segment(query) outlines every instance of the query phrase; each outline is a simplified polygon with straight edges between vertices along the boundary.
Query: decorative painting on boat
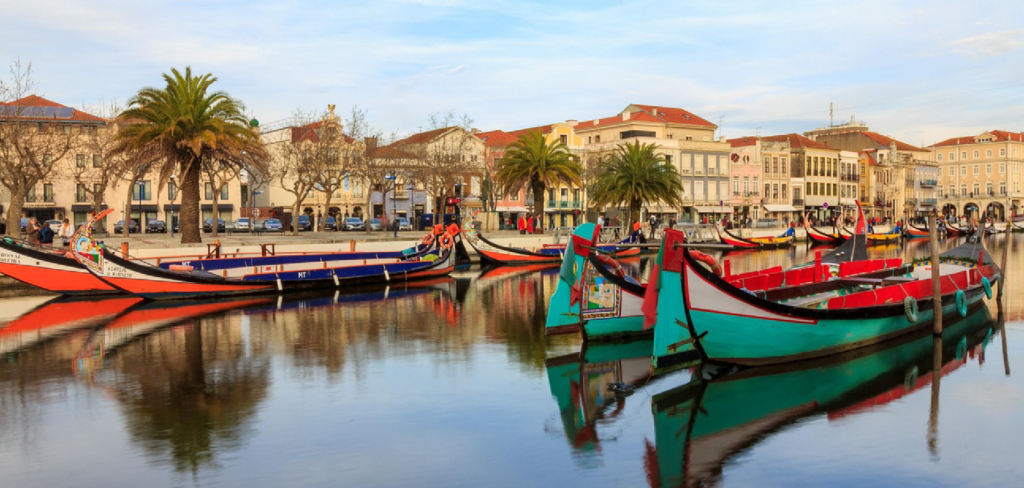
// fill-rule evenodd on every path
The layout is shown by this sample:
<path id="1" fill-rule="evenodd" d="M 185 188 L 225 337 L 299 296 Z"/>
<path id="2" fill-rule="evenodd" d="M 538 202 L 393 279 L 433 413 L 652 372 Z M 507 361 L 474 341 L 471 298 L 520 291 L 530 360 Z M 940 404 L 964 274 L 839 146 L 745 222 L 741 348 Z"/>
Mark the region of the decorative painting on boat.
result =
<path id="1" fill-rule="evenodd" d="M 96 215 L 91 218 L 74 233 L 71 240 L 70 251 L 74 259 L 95 273 L 99 274 L 103 274 L 103 266 L 102 251 L 99 245 L 92 239 L 92 231 L 94 223 L 100 220 L 113 211 L 113 209 L 107 209 Z"/>
<path id="2" fill-rule="evenodd" d="M 583 318 L 592 318 L 615 317 L 619 315 L 621 296 L 621 289 L 595 271 L 589 262 L 586 266 L 586 271 L 582 279 L 583 283 Z"/>

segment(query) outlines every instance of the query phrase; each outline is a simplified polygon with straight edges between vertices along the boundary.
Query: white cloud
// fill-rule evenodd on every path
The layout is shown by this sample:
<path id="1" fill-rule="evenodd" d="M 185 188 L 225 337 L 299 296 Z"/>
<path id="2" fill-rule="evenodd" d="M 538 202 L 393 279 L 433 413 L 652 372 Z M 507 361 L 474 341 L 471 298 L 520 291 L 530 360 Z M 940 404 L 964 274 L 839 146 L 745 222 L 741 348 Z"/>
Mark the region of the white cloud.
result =
<path id="1" fill-rule="evenodd" d="M 1018 49 L 1024 45 L 1024 29 L 1008 31 L 991 32 L 975 36 L 958 39 L 951 43 L 955 46 L 960 46 L 954 52 L 966 54 L 976 59 L 999 56 Z"/>

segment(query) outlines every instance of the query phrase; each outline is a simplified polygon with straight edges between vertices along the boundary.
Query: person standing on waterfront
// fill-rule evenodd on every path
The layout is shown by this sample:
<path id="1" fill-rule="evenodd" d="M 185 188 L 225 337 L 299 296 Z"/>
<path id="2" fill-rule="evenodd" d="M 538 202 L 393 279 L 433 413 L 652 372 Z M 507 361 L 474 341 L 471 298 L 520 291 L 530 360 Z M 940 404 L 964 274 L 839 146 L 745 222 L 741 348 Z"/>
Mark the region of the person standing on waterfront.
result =
<path id="1" fill-rule="evenodd" d="M 526 221 L 525 225 L 527 234 L 534 234 L 535 228 L 534 224 L 535 218 L 535 217 L 531 215 Z"/>
<path id="2" fill-rule="evenodd" d="M 38 231 L 37 235 L 38 243 L 44 246 L 52 246 L 54 237 L 54 232 L 50 226 L 49 222 L 44 222 Z"/>
<path id="3" fill-rule="evenodd" d="M 518 224 L 518 228 L 520 235 L 524 235 L 526 232 L 527 224 L 525 215 L 521 215 L 519 218 Z"/>
<path id="4" fill-rule="evenodd" d="M 41 228 L 38 223 L 35 217 L 31 217 L 28 222 L 25 229 L 27 241 L 31 244 L 40 245 L 39 234 Z"/>
<path id="5" fill-rule="evenodd" d="M 75 232 L 74 228 L 71 224 L 69 219 L 65 218 L 62 223 L 61 227 L 58 234 L 64 247 L 69 247 L 70 245 L 71 239 Z"/>

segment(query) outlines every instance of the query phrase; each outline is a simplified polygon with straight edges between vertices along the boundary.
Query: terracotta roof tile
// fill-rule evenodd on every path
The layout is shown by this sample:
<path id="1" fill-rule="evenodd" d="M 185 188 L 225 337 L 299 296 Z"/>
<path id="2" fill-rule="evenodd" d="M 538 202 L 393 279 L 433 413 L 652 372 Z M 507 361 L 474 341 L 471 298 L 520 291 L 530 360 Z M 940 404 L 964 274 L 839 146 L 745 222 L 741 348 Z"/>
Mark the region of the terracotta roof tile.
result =
<path id="1" fill-rule="evenodd" d="M 552 125 L 545 125 L 541 126 L 510 131 L 507 133 L 517 138 L 524 134 L 531 132 L 538 131 L 545 135 L 549 134 L 552 130 Z"/>
<path id="2" fill-rule="evenodd" d="M 454 126 L 452 127 L 448 127 L 431 130 L 414 134 L 404 139 L 399 140 L 392 144 L 392 146 L 399 146 L 415 144 L 422 144 L 430 142 L 443 134 L 459 128 Z"/>
<path id="3" fill-rule="evenodd" d="M 30 95 L 8 103 L 0 102 L 0 105 L 28 107 L 45 107 L 72 108 L 35 95 Z M 107 123 L 106 119 L 92 115 L 78 109 L 74 109 L 70 119 L 58 119 L 58 121 L 64 121 L 68 120 L 78 122 L 88 122 Z M 24 118 L 32 120 L 31 116 Z"/>
<path id="4" fill-rule="evenodd" d="M 669 123 L 700 125 L 714 127 L 718 127 L 710 122 L 690 112 L 680 108 L 667 107 L 648 105 L 632 104 Z"/>
<path id="5" fill-rule="evenodd" d="M 908 151 L 927 152 L 927 150 L 894 139 L 890 137 L 879 134 L 875 132 L 868 131 L 864 131 L 860 133 L 883 146 L 889 146 L 895 141 L 897 150 L 904 151 Z"/>
<path id="6" fill-rule="evenodd" d="M 801 147 L 838 150 L 837 149 L 822 143 L 814 141 L 804 136 L 794 133 L 781 135 L 762 137 L 763 140 L 779 142 L 789 142 L 792 148 L 796 148 Z"/>
<path id="7" fill-rule="evenodd" d="M 746 136 L 746 137 L 727 139 L 727 142 L 733 147 L 737 147 L 750 146 L 754 145 L 758 142 L 759 138 L 754 136 Z"/>
<path id="8" fill-rule="evenodd" d="M 291 130 L 291 138 L 293 143 L 306 140 L 314 142 L 319 141 L 319 135 L 317 132 L 323 125 L 323 121 L 319 121 L 300 127 L 293 127 Z M 355 139 L 343 134 L 342 137 L 347 143 L 351 143 L 355 142 Z"/>
<path id="9" fill-rule="evenodd" d="M 1012 132 L 1000 130 L 992 130 L 986 132 L 993 135 L 993 142 L 998 142 L 1017 141 L 1024 142 L 1024 133 Z M 977 136 L 964 136 L 951 138 L 929 146 L 930 147 L 951 146 L 960 145 L 975 144 Z"/>
<path id="10" fill-rule="evenodd" d="M 483 132 L 475 134 L 477 138 L 481 139 L 487 147 L 504 147 L 515 142 L 518 138 L 510 133 L 507 133 L 501 130 L 495 130 L 493 131 Z"/>

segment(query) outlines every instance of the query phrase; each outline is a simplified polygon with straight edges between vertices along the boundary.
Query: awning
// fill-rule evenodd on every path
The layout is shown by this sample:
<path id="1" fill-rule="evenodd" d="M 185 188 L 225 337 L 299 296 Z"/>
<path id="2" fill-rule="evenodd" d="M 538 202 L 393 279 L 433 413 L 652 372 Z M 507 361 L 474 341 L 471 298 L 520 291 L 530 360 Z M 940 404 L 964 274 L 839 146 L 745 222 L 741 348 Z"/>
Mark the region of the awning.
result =
<path id="1" fill-rule="evenodd" d="M 764 208 L 769 212 L 794 212 L 798 210 L 792 205 L 776 204 L 763 204 Z"/>
<path id="2" fill-rule="evenodd" d="M 528 207 L 522 206 L 498 206 L 495 211 L 500 213 L 504 212 L 519 213 L 524 213 L 529 211 Z"/>
<path id="3" fill-rule="evenodd" d="M 135 205 L 129 206 L 128 210 L 132 212 L 142 211 L 143 212 L 158 212 L 158 206 L 154 204 L 144 204 L 142 205 Z"/>
<path id="4" fill-rule="evenodd" d="M 93 210 L 93 206 L 90 204 L 74 204 L 71 208 L 72 212 L 90 212 Z M 101 205 L 101 210 L 105 210 L 109 207 L 106 204 Z"/>
<path id="5" fill-rule="evenodd" d="M 165 212 L 166 211 L 173 211 L 180 212 L 180 204 L 164 204 L 163 208 Z"/>
<path id="6" fill-rule="evenodd" d="M 233 204 L 229 203 L 218 203 L 218 210 L 220 211 L 229 210 L 233 210 Z M 213 211 L 213 205 L 211 204 L 201 204 L 201 211 Z"/>
<path id="7" fill-rule="evenodd" d="M 731 205 L 729 206 L 697 206 L 693 207 L 697 212 L 702 213 L 732 213 L 733 209 Z"/>

